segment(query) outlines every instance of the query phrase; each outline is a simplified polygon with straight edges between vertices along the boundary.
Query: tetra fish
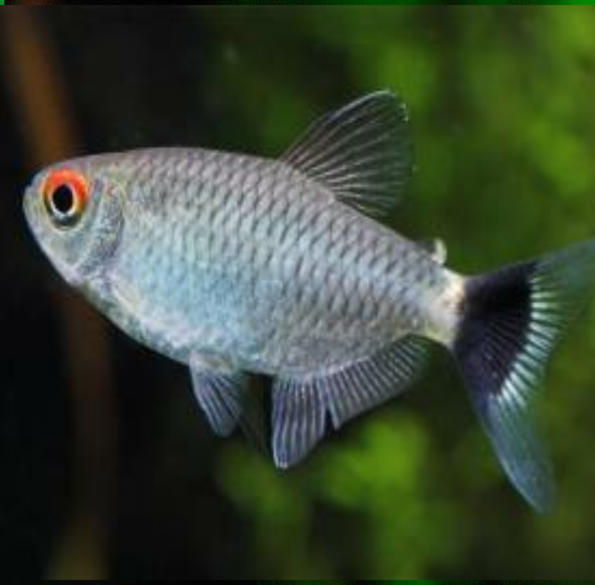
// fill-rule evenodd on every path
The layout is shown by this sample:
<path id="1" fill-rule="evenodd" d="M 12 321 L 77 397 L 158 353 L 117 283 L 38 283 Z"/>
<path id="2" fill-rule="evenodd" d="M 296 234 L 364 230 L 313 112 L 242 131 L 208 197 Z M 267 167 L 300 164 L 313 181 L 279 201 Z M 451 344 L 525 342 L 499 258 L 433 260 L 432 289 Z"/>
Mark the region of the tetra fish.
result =
<path id="1" fill-rule="evenodd" d="M 197 400 L 216 434 L 227 437 L 239 425 L 255 435 L 264 433 L 261 413 L 248 391 L 247 373 L 261 373 L 272 377 L 271 445 L 275 465 L 286 468 L 302 460 L 328 431 L 402 393 L 420 369 L 427 340 L 446 346 L 458 363 L 476 411 L 509 479 L 538 511 L 550 508 L 554 493 L 551 466 L 530 421 L 529 406 L 550 351 L 563 328 L 582 305 L 595 280 L 595 242 L 580 243 L 559 253 L 476 276 L 465 276 L 445 267 L 446 251 L 441 242 L 414 242 L 394 232 L 377 219 L 403 195 L 413 165 L 406 108 L 392 92 L 382 91 L 364 97 L 318 120 L 279 160 L 194 148 L 159 148 L 85 157 L 53 165 L 36 176 L 25 195 L 25 213 L 36 239 L 59 273 L 132 338 L 189 367 Z"/>

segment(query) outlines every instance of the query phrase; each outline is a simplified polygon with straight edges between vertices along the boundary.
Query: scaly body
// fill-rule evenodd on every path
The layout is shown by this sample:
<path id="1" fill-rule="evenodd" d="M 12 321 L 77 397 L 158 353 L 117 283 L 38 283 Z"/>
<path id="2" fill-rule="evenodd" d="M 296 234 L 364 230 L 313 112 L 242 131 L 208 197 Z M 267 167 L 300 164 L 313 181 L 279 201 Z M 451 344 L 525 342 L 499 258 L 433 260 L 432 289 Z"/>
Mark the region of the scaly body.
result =
<path id="1" fill-rule="evenodd" d="M 579 244 L 555 255 L 467 279 L 445 267 L 444 246 L 417 243 L 400 236 L 372 217 L 391 207 L 403 191 L 411 169 L 407 116 L 403 105 L 390 93 L 379 91 L 319 120 L 278 160 L 199 149 L 163 148 L 93 156 L 57 164 L 39 173 L 25 195 L 25 213 L 38 242 L 67 282 L 87 296 L 101 311 L 136 340 L 190 367 L 195 395 L 213 430 L 224 437 L 240 426 L 256 441 L 269 445 L 263 407 L 249 391 L 247 372 L 273 376 L 270 444 L 276 465 L 287 468 L 304 458 L 329 430 L 405 391 L 419 369 L 426 339 L 437 342 L 453 353 L 468 385 L 473 405 L 510 480 L 539 511 L 550 508 L 553 498 L 552 468 L 528 417 L 531 399 L 557 337 L 595 282 L 595 242 Z"/>
<path id="2" fill-rule="evenodd" d="M 426 250 L 338 201 L 329 190 L 281 162 L 199 149 L 157 149 L 130 153 L 105 166 L 108 174 L 132 177 L 122 182 L 127 220 L 120 247 L 109 267 L 106 305 L 115 297 L 120 301 L 106 312 L 132 336 L 179 361 L 189 364 L 190 356 L 202 356 L 206 362 L 275 375 L 322 374 L 371 355 L 388 344 L 410 334 L 445 336 L 453 328 L 443 320 L 453 313 L 440 306 L 461 280 L 434 260 Z M 167 188 L 163 187 L 162 177 L 167 177 Z"/>

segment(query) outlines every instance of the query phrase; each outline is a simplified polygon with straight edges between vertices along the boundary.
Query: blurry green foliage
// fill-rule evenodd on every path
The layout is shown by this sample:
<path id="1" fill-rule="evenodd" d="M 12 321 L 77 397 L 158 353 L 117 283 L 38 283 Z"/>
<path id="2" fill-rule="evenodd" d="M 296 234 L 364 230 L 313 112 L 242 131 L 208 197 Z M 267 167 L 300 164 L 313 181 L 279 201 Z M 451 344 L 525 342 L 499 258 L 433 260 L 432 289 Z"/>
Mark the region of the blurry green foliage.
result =
<path id="1" fill-rule="evenodd" d="M 236 104 L 265 153 L 280 152 L 313 116 L 360 93 L 387 86 L 399 92 L 409 105 L 416 148 L 417 169 L 410 198 L 398 211 L 394 226 L 413 237 L 441 235 L 449 245 L 449 265 L 463 272 L 475 272 L 537 254 L 592 235 L 595 224 L 595 116 L 591 115 L 595 89 L 595 12 L 590 8 L 415 8 L 327 9 L 198 12 L 196 18 L 208 18 L 225 48 L 211 68 L 213 85 L 222 93 L 243 96 Z M 264 572 L 285 577 L 343 576 L 410 577 L 489 575 L 562 577 L 593 572 L 592 550 L 595 545 L 595 463 L 590 455 L 595 439 L 595 374 L 589 357 L 595 348 L 593 308 L 556 354 L 546 380 L 547 396 L 538 409 L 552 446 L 560 481 L 560 498 L 555 513 L 544 518 L 533 515 L 507 485 L 470 413 L 459 379 L 444 371 L 452 365 L 445 359 L 430 369 L 419 390 L 428 397 L 408 396 L 355 423 L 338 438 L 327 442 L 298 470 L 280 474 L 247 447 L 228 444 L 219 463 L 221 488 L 255 526 L 254 554 Z M 258 37 L 259 43 L 246 43 L 248 34 Z"/>
<path id="2" fill-rule="evenodd" d="M 417 165 L 409 196 L 394 215 L 394 228 L 413 238 L 443 237 L 449 248 L 449 267 L 464 273 L 479 272 L 594 236 L 595 225 L 595 12 L 592 7 L 402 7 L 201 8 L 160 12 L 52 10 L 50 30 L 60 51 L 72 98 L 85 131 L 85 146 L 103 150 L 179 143 L 273 155 L 282 152 L 313 118 L 366 92 L 388 87 L 401 94 L 409 106 Z M 279 578 L 424 578 L 583 578 L 593 576 L 595 540 L 595 301 L 553 357 L 538 410 L 550 443 L 559 479 L 559 501 L 553 515 L 537 517 L 507 484 L 478 426 L 451 358 L 437 347 L 426 374 L 414 390 L 329 437 L 301 467 L 282 473 L 240 438 L 224 441 L 212 438 L 193 409 L 187 377 L 175 378 L 176 366 L 116 337 L 123 450 L 113 560 L 121 575 L 171 576 L 169 566 L 186 575 L 198 567 L 206 574 Z M 38 368 L 45 373 L 56 370 L 53 362 Z"/>

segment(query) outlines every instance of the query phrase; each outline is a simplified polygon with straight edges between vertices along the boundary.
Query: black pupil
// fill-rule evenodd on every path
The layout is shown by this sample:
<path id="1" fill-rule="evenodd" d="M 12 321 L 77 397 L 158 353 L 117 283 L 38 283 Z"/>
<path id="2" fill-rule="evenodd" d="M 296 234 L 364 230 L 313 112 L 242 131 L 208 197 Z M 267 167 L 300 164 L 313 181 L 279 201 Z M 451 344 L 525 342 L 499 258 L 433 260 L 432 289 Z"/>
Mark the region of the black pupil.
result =
<path id="1" fill-rule="evenodd" d="M 57 213 L 63 215 L 67 215 L 72 212 L 74 205 L 74 195 L 72 189 L 69 185 L 65 184 L 57 187 L 52 196 L 52 205 Z"/>

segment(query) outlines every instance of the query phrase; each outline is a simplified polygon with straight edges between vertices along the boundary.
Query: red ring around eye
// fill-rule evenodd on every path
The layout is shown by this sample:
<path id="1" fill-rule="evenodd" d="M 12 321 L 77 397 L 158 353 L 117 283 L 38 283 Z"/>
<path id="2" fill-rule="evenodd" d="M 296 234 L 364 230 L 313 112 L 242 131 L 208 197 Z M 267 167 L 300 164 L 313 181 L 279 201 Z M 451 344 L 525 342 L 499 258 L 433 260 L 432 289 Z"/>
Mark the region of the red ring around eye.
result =
<path id="1" fill-rule="evenodd" d="M 42 190 L 42 194 L 47 204 L 50 203 L 52 198 L 58 189 L 63 186 L 67 186 L 71 189 L 74 199 L 74 213 L 79 214 L 83 211 L 89 195 L 88 184 L 84 176 L 79 172 L 75 170 L 67 168 L 62 168 L 50 172 L 46 178 Z"/>

